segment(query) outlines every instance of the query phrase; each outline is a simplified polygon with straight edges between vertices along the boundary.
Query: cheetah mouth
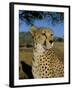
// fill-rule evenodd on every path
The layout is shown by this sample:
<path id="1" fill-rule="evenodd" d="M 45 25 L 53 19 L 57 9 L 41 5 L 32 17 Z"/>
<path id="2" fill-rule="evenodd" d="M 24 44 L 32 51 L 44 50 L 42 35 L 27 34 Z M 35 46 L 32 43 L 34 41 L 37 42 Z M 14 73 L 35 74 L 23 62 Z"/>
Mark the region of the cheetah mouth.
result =
<path id="1" fill-rule="evenodd" d="M 42 45 L 45 50 L 47 50 L 53 47 L 53 42 L 52 44 L 48 46 Z"/>

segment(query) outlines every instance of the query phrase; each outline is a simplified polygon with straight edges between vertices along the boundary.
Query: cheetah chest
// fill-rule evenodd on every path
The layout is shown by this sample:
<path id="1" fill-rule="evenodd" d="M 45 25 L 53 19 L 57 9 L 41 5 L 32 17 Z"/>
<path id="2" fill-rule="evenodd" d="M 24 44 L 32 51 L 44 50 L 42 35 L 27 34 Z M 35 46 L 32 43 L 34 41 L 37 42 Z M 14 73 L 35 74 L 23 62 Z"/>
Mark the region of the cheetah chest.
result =
<path id="1" fill-rule="evenodd" d="M 33 56 L 34 60 L 32 62 L 33 66 L 32 64 L 32 71 L 34 78 L 49 78 L 58 77 L 62 77 L 64 75 L 64 71 L 62 70 L 64 70 L 63 65 L 58 59 L 58 58 L 53 55 L 55 54 L 52 54 L 52 51 L 49 51 L 45 52 L 47 51 L 41 52 L 35 52 L 34 50 L 34 58 Z"/>
<path id="2" fill-rule="evenodd" d="M 34 78 L 46 78 L 46 77 L 48 78 L 51 77 L 53 74 L 52 73 L 53 73 L 52 68 L 51 68 L 51 62 L 50 61 L 52 61 L 50 60 L 50 56 L 45 56 L 44 52 L 42 53 L 41 52 L 37 52 L 38 53 L 34 52 L 34 60 L 32 62 L 33 65 L 32 65 L 32 73 L 33 73 Z M 51 74 L 50 74 L 51 73 Z M 52 75 L 51 75 L 52 74 Z"/>

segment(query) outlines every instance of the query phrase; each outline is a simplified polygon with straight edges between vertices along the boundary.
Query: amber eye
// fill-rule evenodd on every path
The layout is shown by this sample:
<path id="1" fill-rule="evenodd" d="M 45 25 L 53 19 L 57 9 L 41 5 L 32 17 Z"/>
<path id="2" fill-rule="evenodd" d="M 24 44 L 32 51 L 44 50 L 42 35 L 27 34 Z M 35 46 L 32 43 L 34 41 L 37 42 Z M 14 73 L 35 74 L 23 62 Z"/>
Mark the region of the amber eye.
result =
<path id="1" fill-rule="evenodd" d="M 42 33 L 42 35 L 45 35 L 45 33 Z"/>
<path id="2" fill-rule="evenodd" d="M 47 38 L 46 34 L 44 33 L 41 34 Z"/>

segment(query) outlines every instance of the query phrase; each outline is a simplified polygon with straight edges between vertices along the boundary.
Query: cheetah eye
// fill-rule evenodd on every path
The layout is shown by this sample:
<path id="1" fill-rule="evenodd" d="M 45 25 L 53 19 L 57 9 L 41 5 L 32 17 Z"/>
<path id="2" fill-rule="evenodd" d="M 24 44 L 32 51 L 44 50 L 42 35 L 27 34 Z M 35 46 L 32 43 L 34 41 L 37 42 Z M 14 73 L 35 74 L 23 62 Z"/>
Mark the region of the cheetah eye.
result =
<path id="1" fill-rule="evenodd" d="M 41 34 L 47 38 L 46 34 L 44 33 Z"/>
<path id="2" fill-rule="evenodd" d="M 42 35 L 45 35 L 45 33 L 42 33 Z"/>

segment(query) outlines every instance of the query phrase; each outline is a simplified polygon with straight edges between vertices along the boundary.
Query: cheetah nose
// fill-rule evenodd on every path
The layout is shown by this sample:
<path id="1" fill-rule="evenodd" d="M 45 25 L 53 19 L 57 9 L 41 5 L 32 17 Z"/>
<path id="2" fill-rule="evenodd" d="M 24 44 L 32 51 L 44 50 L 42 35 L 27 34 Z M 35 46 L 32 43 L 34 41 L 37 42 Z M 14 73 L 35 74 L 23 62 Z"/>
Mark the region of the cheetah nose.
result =
<path id="1" fill-rule="evenodd" d="M 53 42 L 53 40 L 48 41 L 52 44 Z"/>

